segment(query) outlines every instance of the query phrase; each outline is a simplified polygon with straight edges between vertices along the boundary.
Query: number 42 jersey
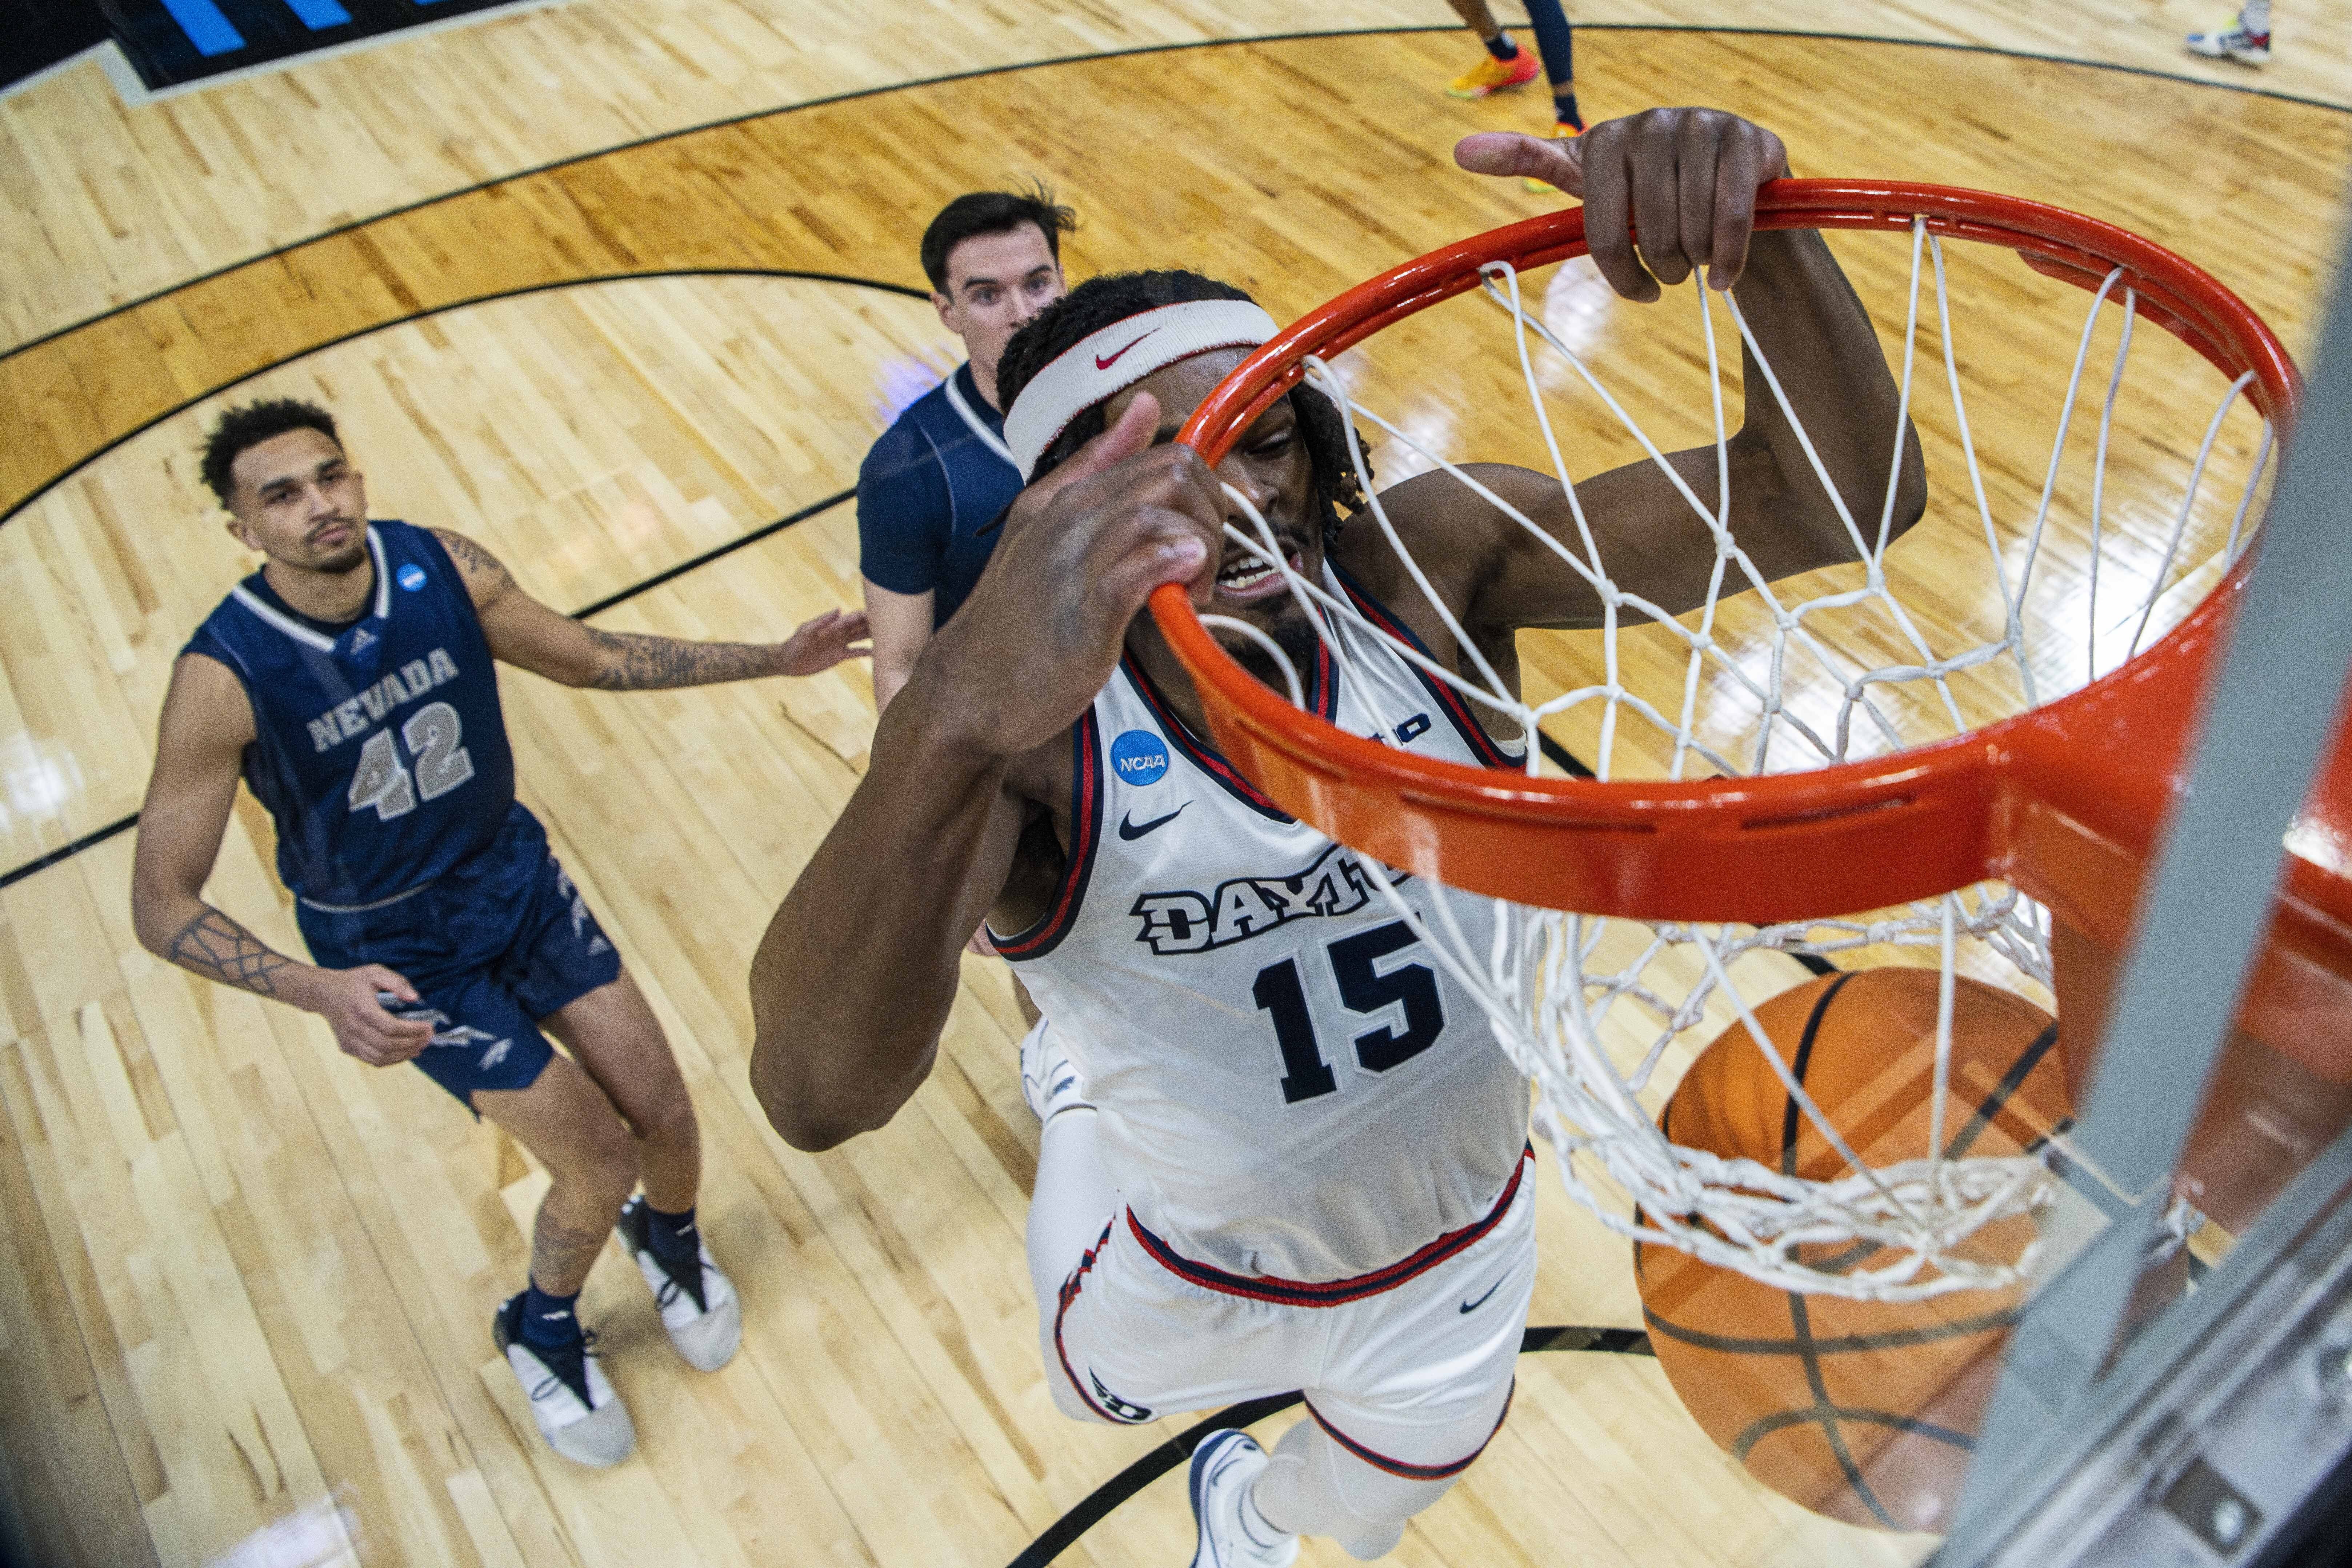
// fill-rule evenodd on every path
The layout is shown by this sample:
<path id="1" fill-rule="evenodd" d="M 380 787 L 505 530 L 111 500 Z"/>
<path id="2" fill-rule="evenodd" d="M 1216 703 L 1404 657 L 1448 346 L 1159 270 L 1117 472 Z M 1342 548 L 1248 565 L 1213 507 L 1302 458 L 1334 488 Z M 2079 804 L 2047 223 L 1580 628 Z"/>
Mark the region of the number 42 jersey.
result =
<path id="1" fill-rule="evenodd" d="M 427 530 L 380 520 L 366 530 L 375 583 L 364 614 L 339 626 L 316 622 L 291 610 L 257 572 L 235 587 L 183 649 L 217 660 L 239 676 L 252 708 L 257 737 L 244 754 L 243 776 L 277 824 L 278 875 L 297 896 L 318 909 L 351 910 L 387 901 L 435 880 L 490 844 L 513 806 L 513 771 L 492 658 L 465 584 L 442 545 Z"/>
<path id="2" fill-rule="evenodd" d="M 1478 1009 L 1365 873 L 1357 853 L 1283 813 L 1181 721 L 1139 666 L 1127 659 L 1074 728 L 1075 784 L 1067 870 L 1045 915 L 1026 931 L 990 935 L 1020 972 L 1081 1069 L 1100 1115 L 1101 1155 L 1134 1219 L 1181 1257 L 1232 1274 L 1325 1284 L 1377 1272 L 1485 1216 L 1517 1173 L 1526 1147 L 1529 1092 Z M 1344 729 L 1457 763 L 1514 766 L 1459 699 L 1358 628 L 1341 626 L 1350 657 L 1345 680 L 1325 647 L 1308 686 L 1308 704 Z M 1391 872 L 1401 894 L 1422 912 L 1445 898 L 1478 952 L 1493 918 L 1489 901 Z M 1377 603 L 1327 566 L 1327 584 L 1401 638 L 1412 638 Z"/>

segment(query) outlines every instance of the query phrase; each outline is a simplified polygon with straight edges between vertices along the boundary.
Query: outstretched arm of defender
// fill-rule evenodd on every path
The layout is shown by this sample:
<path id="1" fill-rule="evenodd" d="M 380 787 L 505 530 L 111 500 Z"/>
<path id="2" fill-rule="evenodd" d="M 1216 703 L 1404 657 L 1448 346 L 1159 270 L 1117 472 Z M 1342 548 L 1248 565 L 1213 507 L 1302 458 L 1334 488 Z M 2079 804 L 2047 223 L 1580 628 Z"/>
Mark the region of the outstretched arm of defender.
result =
<path id="1" fill-rule="evenodd" d="M 449 530 L 433 530 L 464 580 L 494 657 L 563 684 L 613 690 L 667 689 L 762 677 L 814 675 L 849 658 L 866 656 L 867 618 L 861 611 L 832 610 L 803 624 L 781 644 L 755 645 L 697 641 L 596 628 L 551 609 L 520 589 L 502 563 L 470 539 Z"/>
<path id="2" fill-rule="evenodd" d="M 1893 474 L 1892 538 L 1922 515 L 1927 489 L 1916 432 L 1905 429 L 1900 471 L 1894 470 L 1898 392 L 1867 312 L 1820 235 L 1807 229 L 1753 234 L 1758 187 L 1789 173 L 1784 147 L 1771 132 L 1716 110 L 1663 109 L 1605 123 L 1568 143 L 1491 133 L 1465 139 L 1456 160 L 1476 173 L 1538 175 L 1582 198 L 1593 263 L 1619 294 L 1643 301 L 1703 270 L 1709 287 L 1731 290 L 1790 404 L 1786 410 L 1743 342 L 1744 425 L 1729 440 L 1731 530 L 1768 580 L 1856 558 L 1853 539 L 1803 448 L 1800 424 L 1854 521 L 1873 545 Z M 1687 500 L 1646 459 L 1584 480 L 1576 492 L 1601 539 L 1603 559 L 1619 585 L 1675 613 L 1702 603 L 1715 552 L 1713 538 Z M 1599 605 L 1545 548 L 1512 526 L 1502 569 L 1484 574 L 1494 586 L 1477 613 L 1489 626 L 1574 625 L 1597 619 Z M 1514 487 L 1555 536 L 1574 541 L 1574 526 L 1552 480 L 1532 474 Z M 1712 445 L 1668 454 L 1668 462 L 1705 505 L 1715 502 L 1717 456 Z"/>
<path id="3" fill-rule="evenodd" d="M 250 706 L 235 676 L 210 658 L 191 654 L 179 659 L 163 707 L 154 769 L 142 810 L 133 873 L 132 913 L 139 939 L 150 951 L 199 975 L 312 1011 L 326 1018 L 343 1050 L 374 1066 L 406 1060 L 430 1043 L 430 1025 L 388 1014 L 375 1000 L 380 990 L 414 1002 L 416 994 L 401 975 L 379 964 L 341 971 L 319 969 L 275 951 L 226 914 L 205 902 L 201 891 L 215 862 L 238 783 L 242 749 L 255 738 Z"/>
<path id="4" fill-rule="evenodd" d="M 776 1130 L 797 1148 L 822 1149 L 887 1122 L 927 1077 L 959 983 L 958 952 L 1003 890 L 1031 806 L 1012 782 L 1017 760 L 1067 731 L 1112 675 L 1129 624 L 1154 586 L 1183 581 L 1202 604 L 1213 587 L 1223 509 L 1214 477 L 1188 447 L 1148 448 L 1160 416 L 1155 401 L 1139 396 L 1118 424 L 1022 498 L 973 595 L 926 648 L 878 727 L 867 773 L 771 922 L 752 967 L 753 1087 Z"/>

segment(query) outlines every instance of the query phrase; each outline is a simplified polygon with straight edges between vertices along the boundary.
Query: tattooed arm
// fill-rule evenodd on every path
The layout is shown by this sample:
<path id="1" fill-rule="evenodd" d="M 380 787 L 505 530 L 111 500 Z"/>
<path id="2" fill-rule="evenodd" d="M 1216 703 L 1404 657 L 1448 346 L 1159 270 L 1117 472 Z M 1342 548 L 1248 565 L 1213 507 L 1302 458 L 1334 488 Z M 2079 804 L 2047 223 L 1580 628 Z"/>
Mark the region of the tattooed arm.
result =
<path id="1" fill-rule="evenodd" d="M 465 581 L 495 657 L 569 686 L 616 690 L 670 689 L 774 675 L 809 676 L 870 650 L 860 641 L 867 633 L 863 613 L 834 610 L 800 626 L 783 643 L 762 645 L 702 642 L 593 628 L 553 610 L 522 592 L 503 564 L 471 540 L 448 530 L 434 531 Z"/>
<path id="2" fill-rule="evenodd" d="M 151 952 L 197 974 L 321 1014 L 345 1051 L 375 1066 L 406 1060 L 430 1042 L 430 1025 L 387 1014 L 375 998 L 380 990 L 414 1002 L 417 995 L 400 974 L 375 963 L 341 971 L 321 970 L 277 952 L 201 897 L 222 841 L 238 783 L 242 752 L 256 735 L 250 706 L 236 676 L 212 658 L 190 654 L 180 658 L 165 700 L 154 768 L 142 811 L 133 872 L 132 914 L 139 939 Z"/>

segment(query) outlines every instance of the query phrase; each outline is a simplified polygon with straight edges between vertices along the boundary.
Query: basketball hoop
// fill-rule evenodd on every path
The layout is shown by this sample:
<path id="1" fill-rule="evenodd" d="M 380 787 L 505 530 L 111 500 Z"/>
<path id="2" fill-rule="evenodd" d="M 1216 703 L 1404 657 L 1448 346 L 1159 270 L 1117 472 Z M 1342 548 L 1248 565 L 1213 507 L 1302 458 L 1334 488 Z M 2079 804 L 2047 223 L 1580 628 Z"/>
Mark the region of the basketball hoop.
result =
<path id="1" fill-rule="evenodd" d="M 1525 731 L 1525 773 L 1458 765 L 1339 730 L 1252 678 L 1218 644 L 1176 584 L 1154 592 L 1153 617 L 1198 686 L 1215 743 L 1267 796 L 1378 865 L 1506 903 L 1492 951 L 1470 951 L 1441 902 L 1418 930 L 1539 1088 L 1538 1123 L 1560 1151 L 1570 1190 L 1617 1230 L 1798 1290 L 1887 1300 L 2016 1285 L 2025 1259 L 1987 1264 L 1959 1245 L 1990 1223 L 2035 1210 L 2050 1191 L 2041 1161 L 1948 1159 L 1941 1146 L 1814 1183 L 1669 1143 L 1634 1097 L 1678 1036 L 1735 1020 L 1763 1040 L 1739 962 L 1761 952 L 1830 961 L 1858 948 L 1906 949 L 1947 975 L 1935 1080 L 1939 1138 L 1950 1053 L 1950 974 L 1969 963 L 2058 995 L 2078 1058 L 2087 1053 L 2212 658 L 2245 583 L 2248 516 L 2275 438 L 2292 425 L 2301 382 L 2274 334 L 2241 300 L 2190 263 L 2123 229 L 2044 205 L 1958 189 L 1882 182 L 1780 180 L 1759 192 L 1756 227 L 1886 231 L 1910 239 L 1912 266 L 1900 386 L 1911 411 L 1926 258 L 1960 453 L 2007 623 L 2000 636 L 1962 649 L 1933 647 L 1888 584 L 1881 498 L 1842 497 L 1801 433 L 1865 570 L 1843 593 L 1786 605 L 1751 574 L 1717 509 L 1675 479 L 1728 563 L 1703 612 L 1646 619 L 1677 639 L 1687 680 L 1645 694 L 1618 672 L 1619 608 L 1642 611 L 1598 559 L 1552 545 L 1608 605 L 1606 676 L 1547 703 L 1526 704 L 1486 672 L 1444 670 L 1392 637 L 1391 648 Z M 1193 413 L 1181 436 L 1213 464 L 1273 402 L 1305 381 L 1339 403 L 1353 446 L 1362 419 L 1476 489 L 1475 478 L 1355 403 L 1333 360 L 1418 312 L 1478 287 L 1507 310 L 1536 419 L 1571 509 L 1578 506 L 1533 361 L 1568 364 L 1664 469 L 1663 457 L 1583 359 L 1524 305 L 1521 274 L 1586 254 L 1582 210 L 1571 208 L 1470 238 L 1402 265 L 1312 311 L 1254 353 Z M 1952 342 L 1944 243 L 1995 246 L 2092 295 L 2038 507 L 2002 531 L 1988 501 Z M 2096 613 L 2102 499 L 2116 395 L 2137 320 L 2161 326 L 2221 374 L 2226 385 L 2189 470 L 2169 539 L 2127 625 L 2103 632 Z M 2352 1013 L 2352 748 L 2341 740 L 2296 831 L 2272 942 L 2241 1027 L 2247 1037 L 2334 1078 L 2352 1075 L 2295 1023 Z M 2032 578 L 2102 307 L 2122 321 L 2113 378 L 2098 416 L 2089 515 L 2091 625 L 2080 686 L 2054 695 L 2021 610 Z M 2219 432 L 2241 399 L 2266 422 L 2226 532 L 2197 563 L 2181 559 Z M 1540 775 L 1538 724 L 1580 702 L 1603 708 L 1599 778 Z M 1891 662 L 1859 664 L 1813 634 L 1808 618 L 1857 608 L 1884 614 Z M 1769 605 L 1769 659 L 1746 668 L 1716 635 L 1717 602 L 1744 593 Z M 1784 654 L 1819 658 L 1840 688 L 1833 723 L 1798 717 L 1780 687 Z M 1290 571 L 1255 514 L 1229 536 L 1279 570 L 1326 634 L 1351 607 Z M 1612 777 L 1612 742 L 1620 723 L 1654 730 L 1673 756 L 1663 778 Z M 1696 710 L 1701 672 L 1758 712 L 1760 732 L 1727 745 Z M 1714 315 L 1726 313 L 1760 363 L 1736 302 L 1694 284 L 1715 405 L 1717 452 L 1726 449 Z M 2019 692 L 2007 714 L 1972 722 L 1954 691 L 1998 667 Z M 1630 1005 L 1656 1024 L 1636 1060 L 1610 1059 L 1601 1016 Z M 1899 735 L 1885 712 L 1898 689 L 1946 718 L 1938 736 Z M 1838 1131 L 1767 1047 L 1792 1103 L 1842 1150 Z M 1819 1267 L 1819 1243 L 1867 1241 L 1874 1266 Z M 1593 1161 L 1621 1201 L 1605 1202 L 1578 1168 Z M 1356 521 L 1400 542 L 1377 502 Z M 1669 950 L 1683 954 L 1676 980 L 1658 978 Z"/>

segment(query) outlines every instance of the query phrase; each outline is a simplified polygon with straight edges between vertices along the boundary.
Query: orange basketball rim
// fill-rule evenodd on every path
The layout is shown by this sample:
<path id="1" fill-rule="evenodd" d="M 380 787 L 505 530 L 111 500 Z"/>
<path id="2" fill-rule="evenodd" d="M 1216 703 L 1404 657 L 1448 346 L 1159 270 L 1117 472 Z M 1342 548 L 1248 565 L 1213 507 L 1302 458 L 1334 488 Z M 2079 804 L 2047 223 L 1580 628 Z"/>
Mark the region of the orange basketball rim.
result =
<path id="1" fill-rule="evenodd" d="M 1391 866 L 1471 891 L 1543 907 L 1646 920 L 1754 924 L 1882 908 L 1990 880 L 2011 882 L 2052 909 L 2062 970 L 2079 931 L 2110 962 L 2126 939 L 2144 867 L 2187 760 L 2189 726 L 2246 581 L 2250 554 L 2169 634 L 2109 675 L 2031 710 L 1934 744 L 1801 773 L 1678 782 L 1604 782 L 1507 774 L 1422 757 L 1346 733 L 1260 685 L 1214 642 L 1179 586 L 1162 586 L 1150 601 L 1154 618 L 1199 687 L 1215 742 L 1234 764 L 1290 813 Z M 2244 394 L 2284 436 L 2291 426 L 2302 388 L 2294 363 L 2266 323 L 2217 279 L 2168 250 L 2111 225 L 2042 204 L 1969 190 L 1893 182 L 1781 179 L 1759 191 L 1757 228 L 1910 230 L 2007 247 L 2037 271 L 2093 289 L 2116 268 L 2147 315 L 2231 378 L 2251 375 Z M 1310 312 L 1253 354 L 1195 411 L 1180 437 L 1215 463 L 1264 409 L 1302 380 L 1306 354 L 1330 358 L 1397 321 L 1478 285 L 1481 265 L 1500 260 L 1525 270 L 1586 254 L 1582 209 L 1574 207 L 1482 234 L 1404 264 Z M 2341 732 L 2296 828 L 2259 994 L 2289 1012 L 2319 1001 L 2352 1007 L 2352 750 Z"/>

